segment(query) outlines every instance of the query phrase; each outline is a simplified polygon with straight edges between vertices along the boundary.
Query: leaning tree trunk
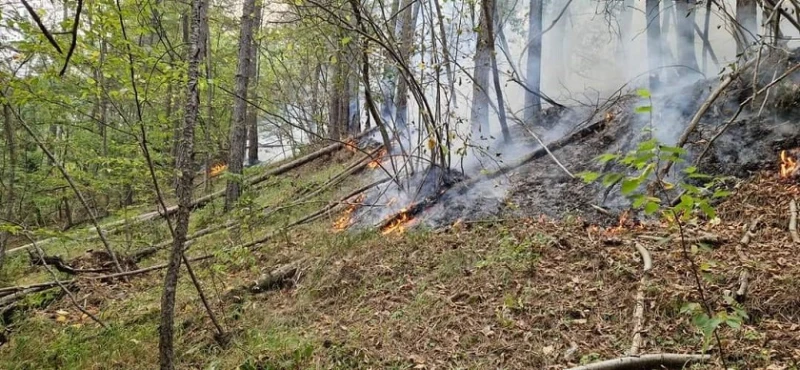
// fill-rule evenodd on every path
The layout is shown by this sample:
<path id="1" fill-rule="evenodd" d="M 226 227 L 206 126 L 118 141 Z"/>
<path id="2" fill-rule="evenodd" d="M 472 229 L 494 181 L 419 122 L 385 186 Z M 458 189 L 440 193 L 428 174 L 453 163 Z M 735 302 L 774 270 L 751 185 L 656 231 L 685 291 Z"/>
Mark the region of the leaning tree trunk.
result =
<path id="1" fill-rule="evenodd" d="M 248 144 L 247 157 L 249 165 L 255 165 L 258 161 L 258 117 L 257 110 L 250 107 L 247 111 L 246 117 L 247 139 Z M 250 100 L 256 101 L 257 94 L 256 90 L 258 85 L 259 73 L 259 52 L 260 42 L 254 38 L 251 44 L 250 57 L 251 55 L 251 62 L 249 66 L 249 84 L 250 90 L 248 94 Z M 262 2 L 258 1 L 255 7 L 253 31 L 256 35 L 260 31 L 262 20 Z"/>
<path id="2" fill-rule="evenodd" d="M 542 40 L 543 0 L 530 0 L 529 11 L 529 22 L 527 51 L 526 72 L 526 85 L 524 117 L 525 123 L 530 124 L 539 116 L 541 109 L 540 88 L 541 90 L 541 68 L 542 46 Z"/>
<path id="3" fill-rule="evenodd" d="M 480 137 L 487 137 L 490 135 L 488 114 L 489 110 L 489 97 L 488 93 L 489 81 L 489 74 L 491 70 L 491 50 L 490 46 L 487 23 L 492 21 L 481 15 L 479 23 L 476 47 L 474 58 L 473 87 L 472 103 L 470 119 L 470 123 L 473 136 Z"/>
<path id="4" fill-rule="evenodd" d="M 199 76 L 199 64 L 202 56 L 201 35 L 202 23 L 205 19 L 203 15 L 204 11 L 204 0 L 193 0 L 192 6 L 191 23 L 190 50 L 188 57 L 187 93 L 184 119 L 177 160 L 177 167 L 181 175 L 176 187 L 176 193 L 178 200 L 178 208 L 172 248 L 165 277 L 161 303 L 161 319 L 159 329 L 159 353 L 161 370 L 173 370 L 175 366 L 175 360 L 173 339 L 174 316 L 176 289 L 183 247 L 186 240 L 192 203 L 194 172 L 193 164 L 194 150 L 194 129 L 200 109 L 198 82 Z"/>
<path id="5" fill-rule="evenodd" d="M 328 138 L 336 141 L 340 140 L 342 135 L 341 130 L 343 120 L 346 120 L 346 116 L 342 116 L 342 111 L 341 107 L 342 103 L 345 99 L 344 97 L 345 91 L 344 87 L 345 83 L 344 79 L 342 78 L 345 67 L 342 59 L 343 54 L 341 51 L 337 53 L 338 56 L 332 67 L 331 80 L 331 90 L 329 104 Z"/>
<path id="6" fill-rule="evenodd" d="M 679 63 L 682 67 L 680 71 L 682 75 L 693 73 L 699 69 L 697 61 L 695 43 L 695 15 L 696 11 L 695 7 L 696 3 L 695 0 L 675 0 L 676 12 L 676 20 L 678 40 L 678 46 L 677 50 Z"/>
<path id="7" fill-rule="evenodd" d="M 230 129 L 230 151 L 228 165 L 228 172 L 237 176 L 242 175 L 245 143 L 245 123 L 247 103 L 248 76 L 250 61 L 250 49 L 252 44 L 253 26 L 253 17 L 255 9 L 255 0 L 244 0 L 241 22 L 236 80 L 234 92 L 234 104 L 232 116 L 233 122 Z M 241 191 L 241 181 L 237 178 L 230 178 L 226 185 L 225 211 L 231 210 L 239 198 Z"/>
<path id="8" fill-rule="evenodd" d="M 737 53 L 741 53 L 745 51 L 747 47 L 755 41 L 758 30 L 757 19 L 757 0 L 736 0 L 736 17 L 737 25 L 736 29 L 737 49 Z"/>
<path id="9" fill-rule="evenodd" d="M 659 76 L 660 74 L 662 51 L 662 45 L 659 15 L 659 0 L 646 0 L 646 7 L 645 11 L 647 24 L 648 63 L 650 71 L 650 90 L 655 91 L 659 88 L 660 80 Z"/>

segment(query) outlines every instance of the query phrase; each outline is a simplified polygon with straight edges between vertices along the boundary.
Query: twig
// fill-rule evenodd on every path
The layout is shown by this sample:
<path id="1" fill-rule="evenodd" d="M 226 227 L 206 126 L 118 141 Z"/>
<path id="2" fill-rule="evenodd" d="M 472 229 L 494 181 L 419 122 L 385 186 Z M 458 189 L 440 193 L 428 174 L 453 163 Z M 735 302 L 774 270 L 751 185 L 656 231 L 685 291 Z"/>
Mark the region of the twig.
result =
<path id="1" fill-rule="evenodd" d="M 59 53 L 59 54 L 63 54 L 63 52 L 59 45 L 52 35 L 48 30 L 38 15 L 35 11 L 26 0 L 21 0 L 23 5 L 34 21 L 50 43 Z"/>
<path id="2" fill-rule="evenodd" d="M 635 247 L 641 256 L 643 263 L 643 273 L 640 280 L 636 295 L 634 311 L 633 316 L 634 324 L 632 345 L 631 346 L 628 355 L 634 356 L 638 355 L 643 340 L 642 335 L 644 324 L 645 292 L 645 288 L 652 265 L 652 259 L 650 253 L 645 247 L 638 243 L 635 243 Z"/>
<path id="3" fill-rule="evenodd" d="M 701 105 L 684 131 L 675 146 L 680 148 L 686 144 L 690 136 L 697 127 L 702 118 L 711 106 L 719 97 L 726 88 L 745 70 L 754 64 L 755 60 L 750 60 L 742 66 L 729 74 L 709 96 Z M 675 161 L 667 161 L 664 167 L 659 172 L 658 179 L 663 179 Z"/>
<path id="4" fill-rule="evenodd" d="M 745 230 L 744 234 L 735 248 L 740 262 L 744 266 L 739 276 L 739 287 L 736 292 L 736 300 L 739 302 L 743 302 L 746 296 L 747 290 L 749 286 L 749 269 L 747 266 L 747 258 L 744 252 L 743 248 L 749 245 L 751 239 L 755 236 L 755 232 L 761 219 L 761 215 L 752 221 L 752 223 L 745 227 Z"/>
<path id="5" fill-rule="evenodd" d="M 567 370 L 630 370 L 651 369 L 664 367 L 669 368 L 684 368 L 690 364 L 703 362 L 708 360 L 712 357 L 708 355 L 674 354 L 650 354 L 648 355 L 624 357 L 571 368 Z"/>
<path id="6" fill-rule="evenodd" d="M 797 214 L 798 214 L 796 202 L 793 198 L 790 202 L 790 214 L 789 231 L 792 239 L 795 244 L 800 243 L 800 236 L 797 231 Z"/>
<path id="7" fill-rule="evenodd" d="M 66 57 L 65 62 L 60 72 L 59 71 L 59 76 L 63 76 L 66 71 L 72 56 L 76 47 L 78 35 L 78 31 L 83 4 L 83 0 L 77 0 L 77 5 L 76 12 L 74 20 L 72 27 L 72 38 L 70 46 Z"/>

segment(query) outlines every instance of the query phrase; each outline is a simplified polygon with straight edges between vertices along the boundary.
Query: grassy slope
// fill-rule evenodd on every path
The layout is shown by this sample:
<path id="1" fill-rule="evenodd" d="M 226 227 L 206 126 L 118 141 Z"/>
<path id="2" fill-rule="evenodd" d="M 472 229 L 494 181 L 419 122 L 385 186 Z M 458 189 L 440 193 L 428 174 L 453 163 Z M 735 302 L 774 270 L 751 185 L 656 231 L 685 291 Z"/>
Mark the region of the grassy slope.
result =
<path id="1" fill-rule="evenodd" d="M 561 221 L 515 220 L 493 224 L 474 224 L 442 231 L 418 230 L 402 235 L 382 236 L 374 232 L 331 232 L 331 217 L 289 232 L 252 251 L 233 250 L 197 267 L 212 304 L 234 335 L 231 344 L 223 350 L 213 341 L 211 326 L 188 279 L 180 279 L 177 309 L 177 344 L 181 367 L 230 369 L 242 365 L 268 369 L 339 368 L 553 368 L 619 356 L 630 346 L 633 302 L 641 265 L 631 245 L 610 243 L 611 239 L 631 240 L 635 234 L 667 232 L 658 225 L 615 231 L 596 230 L 575 219 Z M 734 249 L 742 225 L 756 213 L 764 213 L 767 226 L 752 247 L 753 288 L 746 305 L 752 320 L 738 330 L 724 328 L 721 333 L 730 367 L 751 368 L 790 364 L 799 357 L 800 339 L 797 289 L 800 284 L 800 254 L 787 245 L 788 233 L 784 232 L 786 202 L 800 190 L 765 180 L 756 180 L 719 209 L 723 222 L 708 229 L 731 241 L 714 250 L 700 250 L 695 257 L 704 264 L 707 293 L 715 310 L 722 310 L 722 290 L 734 289 L 741 264 Z M 153 368 L 157 361 L 157 330 L 162 272 L 131 279 L 129 284 L 104 285 L 97 282 L 82 284 L 78 297 L 112 326 L 104 332 L 63 301 L 26 312 L 14 321 L 10 342 L 0 348 L 0 368 Z M 644 352 L 698 352 L 702 339 L 689 317 L 678 312 L 684 303 L 697 300 L 692 276 L 676 243 L 646 242 L 654 258 L 654 281 L 647 287 L 647 330 Z M 250 194 L 253 204 L 269 205 L 297 198 L 296 190 L 331 177 L 346 165 L 346 154 L 331 162 L 317 161 Z M 226 292 L 256 279 L 262 271 L 304 258 L 297 286 L 259 294 L 231 295 Z M 320 204 L 306 204 L 264 220 L 245 210 L 237 213 L 245 225 L 238 237 L 245 241 L 260 237 L 280 225 L 318 208 Z M 206 237 L 192 247 L 191 255 L 217 251 L 236 244 L 234 235 L 221 233 Z M 50 279 L 17 255 L 8 284 Z M 217 203 L 193 214 L 193 229 L 224 221 Z M 324 202 L 358 186 L 356 179 L 317 198 Z M 140 229 L 141 238 L 153 241 L 164 236 L 163 226 Z M 70 255 L 78 255 L 90 246 L 63 246 Z M 143 262 L 142 266 L 159 263 L 166 257 L 163 253 Z"/>

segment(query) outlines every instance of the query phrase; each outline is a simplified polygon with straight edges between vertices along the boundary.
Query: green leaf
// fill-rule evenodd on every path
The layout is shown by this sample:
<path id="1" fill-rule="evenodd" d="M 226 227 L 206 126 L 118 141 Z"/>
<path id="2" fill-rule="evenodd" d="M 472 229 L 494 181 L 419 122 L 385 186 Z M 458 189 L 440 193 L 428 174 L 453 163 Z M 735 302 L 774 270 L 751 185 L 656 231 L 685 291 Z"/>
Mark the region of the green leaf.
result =
<path id="1" fill-rule="evenodd" d="M 652 112 L 652 106 L 640 106 L 635 108 L 635 113 L 639 114 L 644 113 L 648 113 Z"/>
<path id="2" fill-rule="evenodd" d="M 637 92 L 636 92 L 638 96 L 645 99 L 649 99 L 651 96 L 651 94 L 649 90 L 645 89 L 638 89 Z"/>
<path id="3" fill-rule="evenodd" d="M 599 156 L 598 156 L 596 160 L 602 164 L 604 164 L 610 161 L 615 160 L 620 157 L 618 156 L 620 155 L 607 153 Z"/>
<path id="4" fill-rule="evenodd" d="M 701 210 L 705 213 L 707 217 L 711 218 L 715 218 L 716 217 L 716 213 L 713 207 L 710 206 L 707 201 L 703 201 L 698 204 L 698 205 Z"/>
<path id="5" fill-rule="evenodd" d="M 728 317 L 725 321 L 726 325 L 733 329 L 738 329 L 741 327 L 742 323 L 738 318 L 730 317 Z"/>
<path id="6" fill-rule="evenodd" d="M 636 179 L 627 178 L 622 181 L 621 189 L 621 193 L 624 195 L 628 195 L 634 191 L 639 187 L 640 183 L 641 182 Z"/>
<path id="7" fill-rule="evenodd" d="M 714 198 L 721 198 L 726 197 L 732 194 L 732 192 L 723 190 L 716 190 L 712 196 Z"/>
<path id="8" fill-rule="evenodd" d="M 345 37 L 341 39 L 341 44 L 344 46 L 348 45 L 352 40 L 352 37 L 348 36 Z"/>
<path id="9" fill-rule="evenodd" d="M 658 211 L 660 207 L 661 206 L 657 203 L 652 201 L 650 201 L 645 204 L 644 210 L 647 215 L 651 215 Z"/>
<path id="10" fill-rule="evenodd" d="M 682 171 L 687 174 L 692 174 L 697 172 L 697 167 L 695 166 L 689 166 Z"/>
<path id="11" fill-rule="evenodd" d="M 591 183 L 595 181 L 600 177 L 600 173 L 587 171 L 586 172 L 582 172 L 578 174 L 577 174 L 583 181 L 587 183 Z"/>
<path id="12" fill-rule="evenodd" d="M 621 174 L 615 173 L 612 173 L 605 175 L 603 179 L 603 186 L 608 187 L 613 185 L 620 181 L 623 177 Z"/>

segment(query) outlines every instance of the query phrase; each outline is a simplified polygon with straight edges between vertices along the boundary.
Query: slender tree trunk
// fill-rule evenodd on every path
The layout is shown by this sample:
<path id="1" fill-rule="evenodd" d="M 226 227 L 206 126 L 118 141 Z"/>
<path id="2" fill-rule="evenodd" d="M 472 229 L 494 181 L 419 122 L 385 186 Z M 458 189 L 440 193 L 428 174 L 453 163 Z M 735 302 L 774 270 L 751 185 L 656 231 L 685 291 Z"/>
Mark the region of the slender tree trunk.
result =
<path id="1" fill-rule="evenodd" d="M 443 16 L 441 7 L 440 0 L 433 0 L 436 12 L 436 16 L 438 20 L 438 26 L 441 39 L 441 43 L 443 62 L 444 66 L 445 66 L 448 79 L 448 84 L 450 92 L 450 99 L 449 103 L 455 107 L 457 104 L 454 75 L 452 65 L 452 59 L 450 55 L 450 51 L 448 45 L 448 36 L 445 29 Z M 449 113 L 449 107 L 447 112 Z"/>
<path id="2" fill-rule="evenodd" d="M 384 66 L 382 74 L 379 83 L 383 99 L 383 103 L 381 109 L 381 117 L 383 122 L 388 125 L 395 120 L 396 116 L 395 93 L 398 86 L 399 71 L 394 62 L 387 62 Z M 392 9 L 392 18 L 389 23 L 391 32 L 390 36 L 392 40 L 402 39 L 402 31 L 406 23 L 406 19 L 411 13 L 415 7 L 412 0 L 393 0 Z M 385 51 L 384 56 L 390 60 L 389 51 Z M 397 129 L 396 123 L 391 124 Z M 403 14 L 396 14 L 399 12 Z"/>
<path id="3" fill-rule="evenodd" d="M 541 73 L 542 39 L 543 0 L 530 0 L 529 11 L 529 23 L 526 68 L 526 86 L 524 116 L 525 123 L 532 124 L 540 114 L 541 108 L 540 90 L 541 88 Z"/>
<path id="4" fill-rule="evenodd" d="M 203 15 L 202 24 L 203 25 L 202 34 L 203 55 L 205 62 L 205 67 L 207 86 L 206 91 L 207 95 L 206 108 L 206 114 L 207 118 L 203 121 L 204 143 L 205 148 L 204 153 L 204 191 L 207 195 L 211 190 L 211 181 L 210 177 L 211 163 L 211 149 L 212 145 L 210 132 L 214 126 L 214 111 L 213 107 L 214 87 L 211 82 L 213 78 L 213 72 L 211 60 L 212 57 L 210 33 L 207 16 L 207 11 L 203 11 Z"/>
<path id="5" fill-rule="evenodd" d="M 242 175 L 244 154 L 246 106 L 248 82 L 248 74 L 250 62 L 250 47 L 252 43 L 253 19 L 255 7 L 255 0 L 243 0 L 243 14 L 241 18 L 241 24 L 237 67 L 233 113 L 233 121 L 230 131 L 230 152 L 228 164 L 228 172 L 237 176 Z M 225 210 L 229 211 L 239 199 L 241 188 L 241 181 L 237 178 L 228 179 L 226 189 Z"/>
<path id="6" fill-rule="evenodd" d="M 647 23 L 648 64 L 650 71 L 650 89 L 654 91 L 658 90 L 660 83 L 660 74 L 662 51 L 662 45 L 659 15 L 660 11 L 659 6 L 659 0 L 646 0 L 646 7 L 645 11 Z"/>
<path id="7" fill-rule="evenodd" d="M 748 46 L 755 42 L 758 31 L 757 16 L 757 0 L 736 0 L 736 20 L 738 24 L 737 31 L 737 53 L 741 53 L 745 51 Z"/>
<path id="8" fill-rule="evenodd" d="M 338 56 L 336 61 L 332 67 L 331 90 L 329 108 L 328 137 L 332 140 L 340 140 L 341 136 L 341 123 L 343 119 L 341 107 L 344 93 L 344 82 L 342 78 L 344 67 L 343 54 L 340 50 L 337 54 Z"/>
<path id="9" fill-rule="evenodd" d="M 416 25 L 421 3 L 418 1 L 403 11 L 402 23 L 400 30 L 400 55 L 403 63 L 408 67 L 414 50 L 414 38 Z M 404 133 L 407 129 L 408 121 L 408 97 L 409 87 L 407 82 L 407 78 L 400 77 L 401 73 L 398 75 L 397 92 L 395 98 L 395 130 L 400 134 Z"/>
<path id="10" fill-rule="evenodd" d="M 14 220 L 15 196 L 15 189 L 17 158 L 15 134 L 12 120 L 12 116 L 8 104 L 2 104 L 3 113 L 5 140 L 5 145 L 8 152 L 8 156 L 6 180 L 6 193 L 3 198 L 4 204 L 3 216 L 5 220 Z M 10 234 L 3 229 L 0 233 L 0 270 L 2 270 L 5 260 L 7 242 Z"/>
<path id="11" fill-rule="evenodd" d="M 488 94 L 489 82 L 489 75 L 491 67 L 491 53 L 490 42 L 488 32 L 489 28 L 487 23 L 491 21 L 484 16 L 480 16 L 476 46 L 476 51 L 474 57 L 473 90 L 470 123 L 473 136 L 481 137 L 487 137 L 490 135 L 489 128 L 489 98 Z"/>
<path id="12" fill-rule="evenodd" d="M 482 0 L 483 16 L 490 20 L 486 22 L 487 28 L 487 33 L 490 49 L 491 66 L 492 70 L 494 85 L 498 106 L 499 121 L 504 140 L 507 143 L 511 142 L 511 138 L 508 127 L 502 88 L 497 65 L 496 55 L 495 40 L 493 26 L 495 22 L 495 17 L 497 13 L 495 1 L 491 0 Z M 502 27 L 500 24 L 498 27 Z"/>
<path id="13" fill-rule="evenodd" d="M 258 111 L 250 106 L 247 110 L 247 137 L 248 147 L 247 156 L 249 165 L 255 165 L 258 161 Z M 248 94 L 249 100 L 258 103 L 256 90 L 257 90 L 259 75 L 259 52 L 260 42 L 254 38 L 251 47 L 251 62 L 249 68 L 249 83 L 250 91 Z M 258 1 L 255 7 L 253 33 L 257 34 L 260 32 L 262 20 L 262 2 Z"/>
<path id="14" fill-rule="evenodd" d="M 690 74 L 699 69 L 696 56 L 695 35 L 695 23 L 696 5 L 694 0 L 675 0 L 676 10 L 676 19 L 678 40 L 677 49 L 679 64 L 690 69 L 683 68 L 680 70 L 682 75 Z"/>
<path id="15" fill-rule="evenodd" d="M 204 0 L 193 0 L 192 6 L 191 23 L 190 49 L 188 61 L 187 95 L 183 127 L 177 166 L 182 175 L 176 187 L 176 192 L 178 199 L 178 209 L 173 244 L 165 277 L 161 303 L 161 319 L 159 329 L 159 346 L 160 364 L 162 370 L 175 370 L 175 360 L 173 340 L 174 315 L 176 290 L 183 246 L 186 240 L 192 203 L 194 172 L 193 166 L 194 148 L 194 127 L 196 123 L 200 108 L 198 83 L 199 75 L 199 66 L 201 55 L 201 33 L 204 9 Z"/>
<path id="16" fill-rule="evenodd" d="M 712 8 L 712 3 L 709 1 L 706 2 L 704 24 L 702 37 L 704 41 L 703 45 L 702 62 L 703 73 L 708 73 L 708 55 L 714 52 L 711 48 L 709 36 L 710 34 L 710 24 Z"/>

